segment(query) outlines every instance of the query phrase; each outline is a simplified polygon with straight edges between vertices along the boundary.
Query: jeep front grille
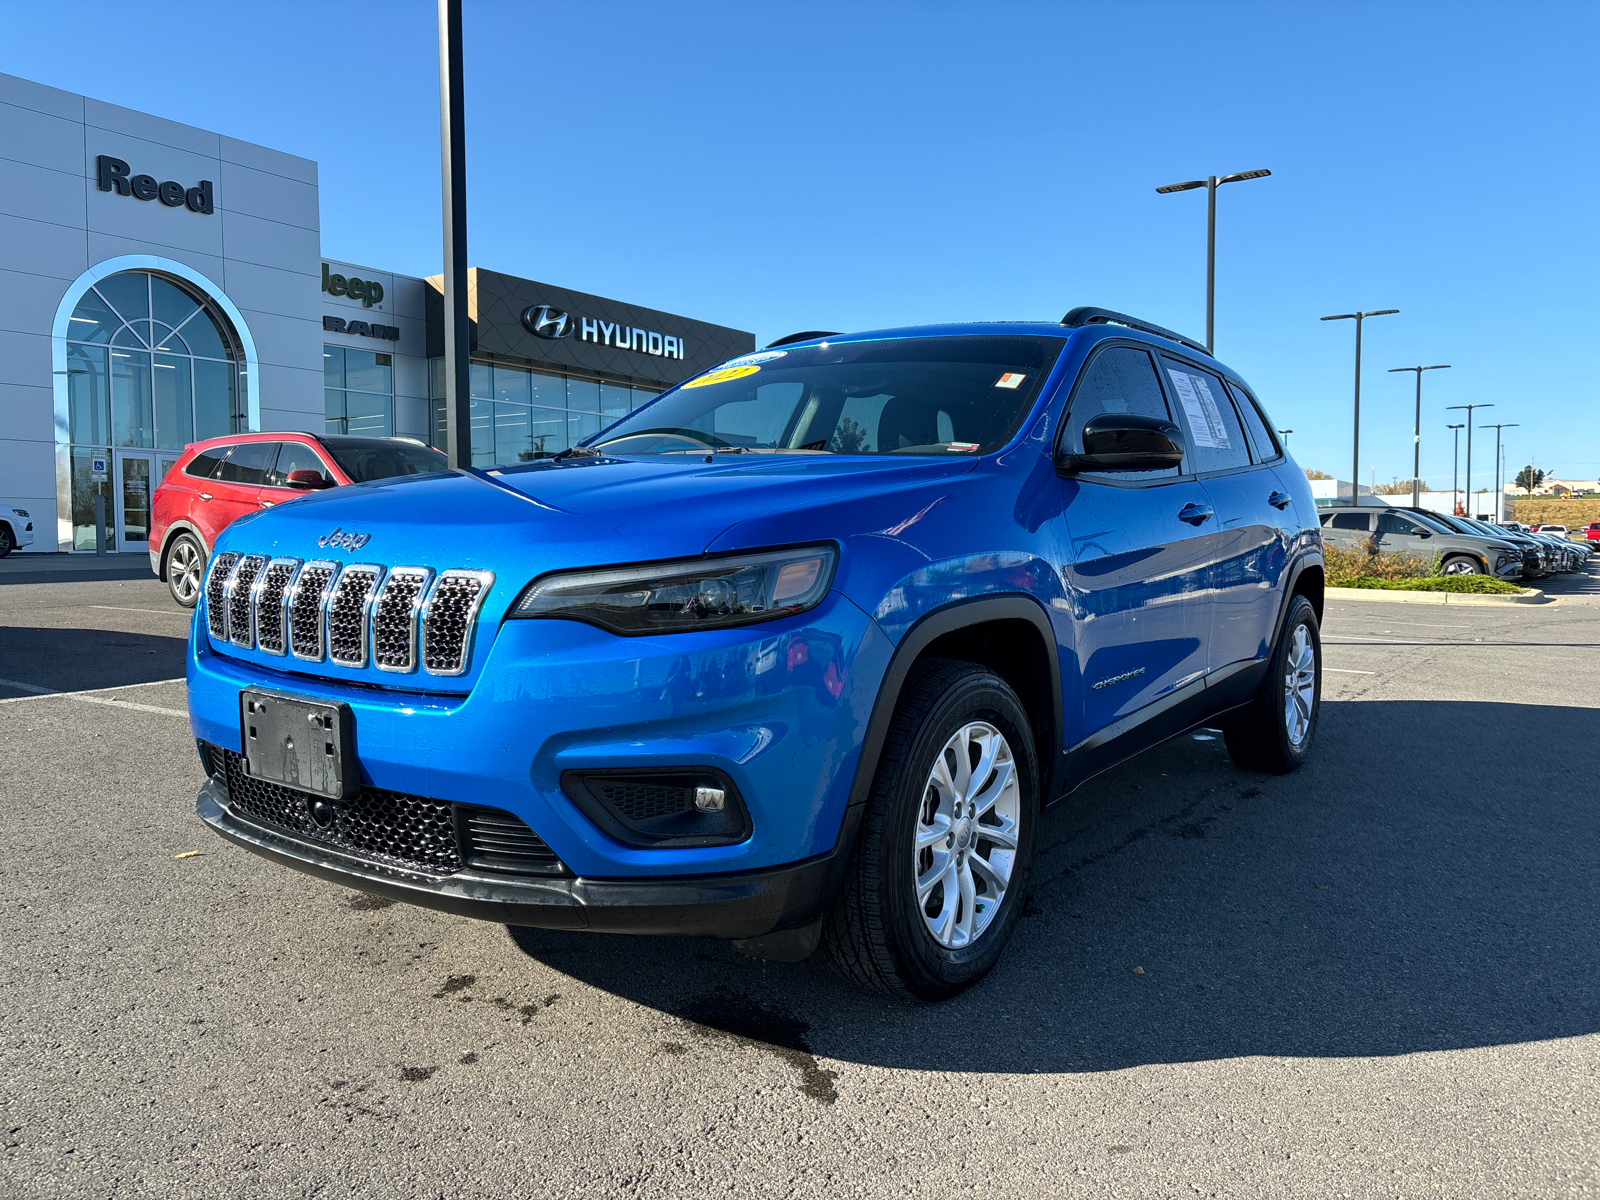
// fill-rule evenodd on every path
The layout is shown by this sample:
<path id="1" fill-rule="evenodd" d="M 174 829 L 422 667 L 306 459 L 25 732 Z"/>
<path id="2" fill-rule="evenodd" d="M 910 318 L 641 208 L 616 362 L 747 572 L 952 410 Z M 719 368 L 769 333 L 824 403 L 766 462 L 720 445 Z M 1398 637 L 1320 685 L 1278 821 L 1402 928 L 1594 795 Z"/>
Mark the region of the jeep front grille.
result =
<path id="1" fill-rule="evenodd" d="M 305 564 L 291 587 L 287 605 L 290 645 L 294 658 L 319 663 L 324 657 L 323 613 L 326 593 L 340 570 L 339 564 L 330 561 L 316 560 Z"/>
<path id="2" fill-rule="evenodd" d="M 330 660 L 338 665 L 358 668 L 367 666 L 367 623 L 369 607 L 385 569 L 376 564 L 353 564 L 344 568 L 329 594 L 326 613 L 327 654 Z"/>
<path id="3" fill-rule="evenodd" d="M 458 675 L 464 673 L 470 660 L 471 637 L 478 613 L 494 578 L 490 571 L 448 570 L 442 573 L 423 607 L 422 616 L 423 664 L 429 672 L 438 675 Z"/>
<path id="4" fill-rule="evenodd" d="M 211 562 L 205 589 L 208 630 L 211 636 L 220 641 L 226 641 L 228 637 L 227 620 L 227 608 L 225 602 L 225 587 L 227 579 L 239 558 L 238 553 L 226 552 L 214 556 Z"/>
<path id="5" fill-rule="evenodd" d="M 241 817 L 288 832 L 304 842 L 339 850 L 381 866 L 409 870 L 437 876 L 454 874 L 465 868 L 515 874 L 564 875 L 569 869 L 524 821 L 505 810 L 442 801 L 368 786 L 353 797 L 331 803 L 332 821 L 322 826 L 312 819 L 310 805 L 317 798 L 301 790 L 248 776 L 242 755 L 205 742 L 201 745 L 208 770 L 226 790 L 230 809 Z"/>
<path id="6" fill-rule="evenodd" d="M 215 640 L 312 663 L 329 662 L 347 668 L 375 667 L 389 673 L 425 672 L 438 676 L 461 676 L 470 667 L 474 627 L 496 576 L 487 570 L 449 569 L 437 573 L 427 566 L 342 565 L 334 561 L 243 555 L 230 552 L 213 557 L 205 588 L 207 628 Z"/>
<path id="7" fill-rule="evenodd" d="M 422 603 L 433 574 L 431 568 L 399 566 L 391 569 L 374 603 L 371 626 L 372 652 L 374 663 L 381 671 L 409 672 L 415 669 L 419 619 Z"/>
<path id="8" fill-rule="evenodd" d="M 287 654 L 286 605 L 290 587 L 302 563 L 298 558 L 274 558 L 257 575 L 249 602 L 254 613 L 255 640 L 259 649 L 269 654 L 282 655 Z"/>

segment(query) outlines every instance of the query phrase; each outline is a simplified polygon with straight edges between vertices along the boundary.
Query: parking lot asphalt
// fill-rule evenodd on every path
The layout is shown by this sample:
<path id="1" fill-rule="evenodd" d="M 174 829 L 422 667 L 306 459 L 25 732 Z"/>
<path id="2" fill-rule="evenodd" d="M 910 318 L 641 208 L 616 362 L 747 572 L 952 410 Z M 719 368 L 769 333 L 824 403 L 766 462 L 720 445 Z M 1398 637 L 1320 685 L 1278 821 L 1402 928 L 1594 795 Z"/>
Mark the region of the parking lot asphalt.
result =
<path id="1" fill-rule="evenodd" d="M 1600 581 L 1589 577 L 1544 583 L 1560 604 L 1500 609 L 1335 603 L 1325 616 L 1326 699 L 1313 762 L 1285 779 L 1241 774 L 1211 733 L 1188 735 L 1102 776 L 1047 813 L 1033 897 L 1005 960 L 985 983 L 945 1006 L 910 1006 L 853 989 L 819 961 L 788 965 L 750 961 L 718 942 L 519 931 L 383 901 L 284 870 L 214 839 L 192 812 L 202 774 L 182 710 L 186 617 L 153 579 L 35 580 L 33 570 L 0 575 L 0 729 L 8 759 L 0 784 L 0 942 L 3 946 L 0 1192 L 10 1197 L 956 1196 L 1591 1196 L 1600 1190 L 1600 840 L 1592 760 L 1600 743 Z"/>

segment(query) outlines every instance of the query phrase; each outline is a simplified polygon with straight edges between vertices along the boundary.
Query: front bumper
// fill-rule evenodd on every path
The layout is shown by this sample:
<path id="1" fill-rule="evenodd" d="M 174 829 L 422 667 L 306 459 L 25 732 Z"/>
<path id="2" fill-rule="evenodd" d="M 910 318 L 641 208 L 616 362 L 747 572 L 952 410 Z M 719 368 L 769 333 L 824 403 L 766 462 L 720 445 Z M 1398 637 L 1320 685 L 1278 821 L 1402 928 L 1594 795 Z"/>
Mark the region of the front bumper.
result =
<path id="1" fill-rule="evenodd" d="M 338 884 L 428 908 L 507 925 L 620 933 L 705 936 L 741 940 L 803 925 L 821 914 L 837 893 L 862 809 L 848 808 L 837 844 L 826 854 L 776 869 L 715 875 L 616 879 L 573 877 L 515 877 L 468 870 L 440 877 L 400 870 L 302 840 L 241 817 L 230 810 L 224 791 L 209 780 L 197 797 L 197 815 L 220 837 L 277 863 Z"/>

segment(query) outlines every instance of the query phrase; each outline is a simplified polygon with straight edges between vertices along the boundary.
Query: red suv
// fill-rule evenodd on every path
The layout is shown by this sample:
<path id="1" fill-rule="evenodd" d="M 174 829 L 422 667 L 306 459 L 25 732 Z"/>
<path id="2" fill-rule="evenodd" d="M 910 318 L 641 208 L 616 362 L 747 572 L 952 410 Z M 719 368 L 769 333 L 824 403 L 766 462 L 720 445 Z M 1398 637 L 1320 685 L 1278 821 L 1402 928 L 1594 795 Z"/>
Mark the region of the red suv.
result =
<path id="1" fill-rule="evenodd" d="M 1592 542 L 1600 542 L 1600 522 L 1596 522 L 1588 525 L 1584 532 L 1586 540 Z"/>
<path id="2" fill-rule="evenodd" d="M 153 493 L 150 549 L 152 571 L 165 582 L 177 603 L 192 608 L 198 597 L 210 549 L 219 533 L 239 516 L 296 498 L 312 490 L 448 469 L 444 454 L 412 439 L 278 432 L 239 434 L 189 444 Z"/>

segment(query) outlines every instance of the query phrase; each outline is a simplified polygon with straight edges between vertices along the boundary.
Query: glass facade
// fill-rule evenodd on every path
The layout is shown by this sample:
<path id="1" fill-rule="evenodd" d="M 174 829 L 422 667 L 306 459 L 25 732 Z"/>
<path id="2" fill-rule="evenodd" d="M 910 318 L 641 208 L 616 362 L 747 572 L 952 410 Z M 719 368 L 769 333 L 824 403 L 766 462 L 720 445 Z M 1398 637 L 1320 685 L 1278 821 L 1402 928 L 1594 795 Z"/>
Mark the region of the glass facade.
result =
<path id="1" fill-rule="evenodd" d="M 104 498 L 109 539 L 114 523 L 114 450 L 178 451 L 192 441 L 244 431 L 248 424 L 247 380 L 238 341 L 227 319 L 203 298 L 169 277 L 145 271 L 128 271 L 102 278 L 81 298 L 70 317 L 66 336 L 67 394 L 74 549 L 95 547 L 94 496 Z M 126 484 L 136 480 L 143 466 L 127 454 Z M 123 504 L 126 519 L 137 524 L 142 501 Z M 155 469 L 159 471 L 171 458 L 157 455 Z"/>
<path id="2" fill-rule="evenodd" d="M 471 365 L 471 409 L 473 466 L 483 467 L 510 465 L 552 455 L 595 433 L 654 398 L 659 390 L 608 383 L 508 364 L 473 361 Z M 438 449 L 447 447 L 442 358 L 430 360 L 430 393 L 433 399 L 432 442 Z"/>
<path id="3" fill-rule="evenodd" d="M 391 436 L 393 432 L 393 355 L 340 346 L 324 345 L 326 432 L 332 434 L 355 434 L 369 436 Z"/>

